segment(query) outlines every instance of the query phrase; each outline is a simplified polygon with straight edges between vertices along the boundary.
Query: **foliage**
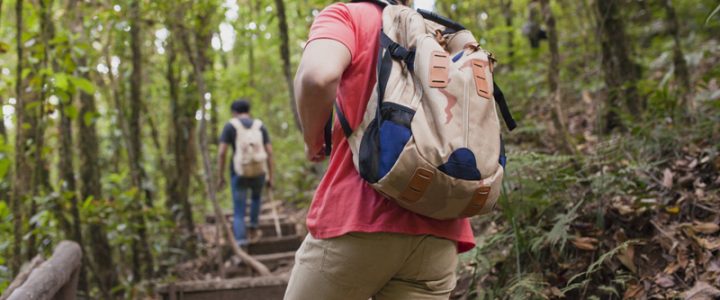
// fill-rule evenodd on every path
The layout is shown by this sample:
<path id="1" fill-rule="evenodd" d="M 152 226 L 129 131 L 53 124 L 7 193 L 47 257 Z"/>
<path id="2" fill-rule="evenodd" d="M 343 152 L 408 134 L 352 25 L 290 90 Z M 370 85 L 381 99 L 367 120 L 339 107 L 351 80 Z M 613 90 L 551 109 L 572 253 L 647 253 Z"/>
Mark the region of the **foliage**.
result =
<path id="1" fill-rule="evenodd" d="M 179 224 L 173 213 L 182 206 L 167 192 L 173 177 L 178 136 L 185 136 L 189 152 L 187 194 L 195 223 L 204 222 L 210 209 L 197 153 L 198 120 L 209 120 L 208 136 L 216 137 L 230 115 L 229 105 L 240 96 L 252 100 L 253 115 L 263 120 L 270 132 L 277 166 L 275 196 L 298 208 L 307 207 L 325 166 L 305 162 L 302 140 L 288 105 L 288 88 L 284 82 L 275 0 L 139 1 L 142 78 L 141 140 L 143 159 L 139 162 L 145 174 L 139 186 L 133 181 L 126 126 L 130 113 L 130 82 L 133 78 L 129 7 L 134 0 L 76 1 L 77 8 L 69 8 L 70 0 L 24 1 L 21 41 L 25 60 L 17 62 L 14 0 L 6 0 L 0 12 L 0 106 L 8 133 L 0 136 L 0 292 L 11 278 L 10 261 L 13 254 L 13 220 L 21 220 L 24 254 L 34 251 L 47 254 L 59 240 L 73 238 L 68 227 L 76 198 L 82 230 L 87 240 L 89 224 L 101 224 L 112 248 L 113 271 L 121 278 L 114 290 L 128 298 L 140 298 L 151 284 L 133 277 L 133 243 L 140 240 L 138 219 L 144 220 L 155 264 L 151 266 L 157 277 L 173 275 L 169 269 L 195 255 L 208 255 L 205 248 L 193 253 L 177 240 Z M 609 134 L 602 133 L 602 113 L 606 108 L 607 89 L 601 67 L 602 56 L 593 1 L 550 1 L 559 34 L 562 104 L 577 153 L 565 153 L 553 117 L 547 85 L 549 50 L 545 42 L 533 50 L 523 34 L 529 0 L 457 1 L 438 0 L 434 7 L 477 33 L 481 46 L 493 52 L 499 61 L 495 76 L 522 127 L 505 135 L 510 159 L 499 214 L 472 219 L 478 246 L 462 256 L 461 274 L 471 281 L 464 294 L 482 299 L 553 298 L 563 294 L 568 298 L 622 298 L 624 291 L 639 283 L 640 277 L 616 262 L 635 243 L 635 239 L 599 238 L 598 232 L 615 232 L 627 220 L 616 215 L 617 207 L 646 211 L 635 216 L 647 225 L 649 219 L 676 208 L 684 214 L 672 220 L 696 221 L 678 197 L 692 200 L 694 191 L 663 189 L 654 177 L 697 147 L 717 156 L 719 144 L 720 58 L 716 0 L 671 0 L 679 17 L 681 38 L 677 41 L 666 32 L 666 10 L 654 1 L 625 1 L 620 18 L 625 21 L 633 59 L 643 72 L 636 89 L 644 108 L 640 115 L 622 113 L 627 129 Z M 101 195 L 78 199 L 81 182 L 78 138 L 83 124 L 97 126 Z M 285 1 L 292 66 L 297 66 L 313 18 L 330 0 Z M 48 179 L 46 184 L 33 178 L 35 188 L 16 214 L 9 200 L 18 156 L 26 154 Z M 692 98 L 697 107 L 690 114 L 679 99 L 681 90 L 674 63 L 677 42 L 681 45 L 692 76 Z M 62 131 L 62 115 L 69 119 L 74 139 L 70 145 L 76 186 L 70 189 L 60 169 L 61 146 L 66 136 Z M 200 97 L 191 62 L 184 49 L 182 32 L 208 63 L 203 73 L 209 93 Z M 31 150 L 15 154 L 19 128 L 37 128 L 45 144 L 39 148 L 35 139 L 24 140 Z M 22 68 L 19 82 L 25 87 L 28 109 L 19 113 L 15 88 L 18 63 Z M 39 127 L 14 123 L 19 114 L 40 108 Z M 97 111 L 83 113 L 78 96 L 83 92 L 93 96 Z M 219 193 L 224 209 L 231 207 L 228 191 Z M 711 162 L 705 162 L 701 178 L 711 177 Z M 77 32 L 72 24 L 76 13 L 84 16 Z M 177 85 L 179 99 L 171 99 L 170 83 Z M 102 293 L 91 279 L 90 297 Z M 153 199 L 137 210 L 137 200 Z M 707 184 L 707 194 L 717 192 L 715 185 Z M 644 232 L 625 231 L 647 240 Z M 205 117 L 199 111 L 202 104 L 209 110 Z M 168 80 L 170 63 L 176 78 Z M 92 280 L 97 270 L 88 270 Z M 178 56 L 172 64 L 170 52 Z M 210 150 L 217 151 L 214 138 Z M 50 15 L 43 16 L 43 4 Z"/>

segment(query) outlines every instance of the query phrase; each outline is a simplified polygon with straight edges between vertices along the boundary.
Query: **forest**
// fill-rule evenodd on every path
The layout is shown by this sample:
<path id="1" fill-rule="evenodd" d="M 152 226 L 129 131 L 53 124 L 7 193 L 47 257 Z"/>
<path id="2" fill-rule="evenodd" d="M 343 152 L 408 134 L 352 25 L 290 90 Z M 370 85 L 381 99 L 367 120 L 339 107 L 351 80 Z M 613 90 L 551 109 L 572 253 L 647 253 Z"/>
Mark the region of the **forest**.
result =
<path id="1" fill-rule="evenodd" d="M 81 299 L 170 299 L 164 286 L 178 281 L 231 279 L 231 267 L 239 264 L 217 225 L 233 209 L 229 189 L 217 189 L 216 163 L 220 131 L 230 118 L 230 104 L 239 97 L 251 100 L 253 116 L 262 119 L 271 136 L 276 168 L 272 207 L 302 236 L 304 215 L 327 164 L 307 162 L 294 102 L 293 80 L 314 17 L 332 1 L 239 0 L 0 0 L 0 294 L 35 256 L 49 257 L 62 240 L 74 241 L 83 249 L 77 297 Z M 415 6 L 431 9 L 466 26 L 498 61 L 495 76 L 520 127 L 505 134 L 508 162 L 502 195 L 496 212 L 471 219 L 478 246 L 461 256 L 454 299 L 717 299 L 720 295 L 720 4 L 717 0 L 489 0 L 479 1 L 415 0 Z M 288 273 L 288 266 L 271 268 L 274 275 Z"/>

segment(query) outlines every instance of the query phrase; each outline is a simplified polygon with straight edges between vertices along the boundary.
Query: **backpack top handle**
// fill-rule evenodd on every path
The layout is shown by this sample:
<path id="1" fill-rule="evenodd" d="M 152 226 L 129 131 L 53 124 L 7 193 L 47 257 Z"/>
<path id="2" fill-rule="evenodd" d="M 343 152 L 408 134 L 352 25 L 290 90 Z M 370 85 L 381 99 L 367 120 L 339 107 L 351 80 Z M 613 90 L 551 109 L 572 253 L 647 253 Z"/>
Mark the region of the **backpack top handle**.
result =
<path id="1" fill-rule="evenodd" d="M 440 15 L 434 12 L 422 9 L 417 9 L 417 12 L 427 20 L 429 20 L 446 27 L 447 29 L 451 29 L 455 31 L 455 32 L 465 30 L 466 28 L 460 24 L 446 17 Z"/>
<path id="2" fill-rule="evenodd" d="M 417 12 L 426 19 L 446 27 L 448 30 L 444 33 L 456 33 L 454 32 L 465 30 L 466 28 L 457 22 L 446 17 L 440 15 L 434 12 L 422 9 L 417 9 Z M 396 5 L 398 4 L 396 0 L 351 0 L 351 3 L 356 3 L 365 2 L 372 3 L 384 8 L 388 5 Z"/>

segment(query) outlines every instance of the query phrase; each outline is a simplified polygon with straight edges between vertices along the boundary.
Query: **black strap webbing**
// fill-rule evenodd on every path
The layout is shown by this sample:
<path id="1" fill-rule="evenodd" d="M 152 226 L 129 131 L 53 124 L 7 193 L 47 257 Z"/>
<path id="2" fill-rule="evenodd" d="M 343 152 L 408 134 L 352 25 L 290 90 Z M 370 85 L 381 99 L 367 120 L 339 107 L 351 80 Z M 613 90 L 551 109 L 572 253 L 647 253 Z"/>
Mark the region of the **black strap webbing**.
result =
<path id="1" fill-rule="evenodd" d="M 493 81 L 494 89 L 493 95 L 500 109 L 502 115 L 507 127 L 511 131 L 517 127 L 517 125 L 510 111 L 503 93 L 499 86 Z"/>
<path id="2" fill-rule="evenodd" d="M 393 5 L 397 5 L 397 2 L 394 0 L 389 0 L 385 1 L 379 0 L 352 0 L 349 2 L 354 3 L 359 3 L 363 2 L 372 3 L 377 5 L 381 7 L 381 8 L 385 8 L 388 4 Z"/>
<path id="3" fill-rule="evenodd" d="M 331 114 L 328 121 L 327 122 L 324 129 L 325 149 L 325 155 L 329 157 L 332 151 L 332 136 L 333 118 L 332 114 Z"/>
<path id="4" fill-rule="evenodd" d="M 378 51 L 377 74 L 378 93 L 377 100 L 376 119 L 375 121 L 381 124 L 381 110 L 385 92 L 390 76 L 392 69 L 392 56 L 391 52 L 384 47 L 380 47 Z M 381 29 L 380 34 L 380 39 L 382 44 L 383 37 L 387 37 Z"/>
<path id="5" fill-rule="evenodd" d="M 351 134 L 352 136 L 353 131 L 344 113 L 340 107 L 337 102 L 334 102 L 334 106 L 337 116 L 339 122 L 341 126 L 346 137 L 350 137 Z"/>
<path id="6" fill-rule="evenodd" d="M 325 126 L 324 131 L 325 147 L 325 151 L 326 157 L 330 155 L 332 151 L 332 132 L 334 119 L 332 113 Z M 337 115 L 338 120 L 346 137 L 350 137 L 353 131 L 345 115 L 339 106 L 337 102 L 334 102 L 334 108 Z"/>
<path id="7" fill-rule="evenodd" d="M 407 49 L 403 47 L 399 44 L 395 42 L 388 36 L 382 31 L 380 33 L 380 46 L 385 49 L 387 49 L 390 55 L 394 58 L 405 62 L 409 70 L 413 72 L 414 68 L 415 52 Z"/>

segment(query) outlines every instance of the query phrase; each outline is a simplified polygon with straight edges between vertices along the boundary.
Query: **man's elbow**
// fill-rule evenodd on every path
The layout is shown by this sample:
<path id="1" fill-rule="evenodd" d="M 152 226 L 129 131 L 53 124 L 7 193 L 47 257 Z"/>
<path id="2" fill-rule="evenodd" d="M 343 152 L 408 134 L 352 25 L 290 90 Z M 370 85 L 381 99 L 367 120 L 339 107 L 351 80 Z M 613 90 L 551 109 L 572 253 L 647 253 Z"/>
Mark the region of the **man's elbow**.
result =
<path id="1" fill-rule="evenodd" d="M 317 90 L 323 90 L 334 87 L 339 83 L 340 77 L 333 74 L 326 72 L 322 72 L 319 68 L 314 70 L 307 70 L 300 73 L 296 79 L 296 85 L 300 85 L 302 89 Z"/>

